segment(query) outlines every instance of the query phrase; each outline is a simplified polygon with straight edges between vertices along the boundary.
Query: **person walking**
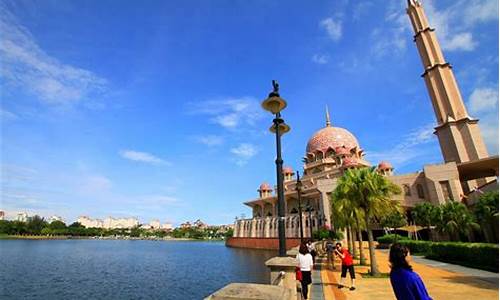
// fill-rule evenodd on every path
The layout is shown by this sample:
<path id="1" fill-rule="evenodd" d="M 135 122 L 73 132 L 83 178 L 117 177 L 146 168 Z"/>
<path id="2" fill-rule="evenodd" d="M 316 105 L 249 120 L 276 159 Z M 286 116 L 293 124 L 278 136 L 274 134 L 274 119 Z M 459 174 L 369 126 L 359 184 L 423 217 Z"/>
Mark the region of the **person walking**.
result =
<path id="1" fill-rule="evenodd" d="M 390 249 L 389 259 L 391 267 L 390 278 L 391 284 L 395 295 L 398 300 L 432 300 L 427 291 L 423 282 L 418 274 L 414 272 L 410 264 L 411 259 L 409 249 L 399 243 L 394 243 Z"/>
<path id="2" fill-rule="evenodd" d="M 326 243 L 325 246 L 325 251 L 327 254 L 327 265 L 332 267 L 331 268 L 334 270 L 336 269 L 335 266 L 335 260 L 334 256 L 335 246 L 331 238 L 329 238 Z"/>
<path id="3" fill-rule="evenodd" d="M 347 271 L 349 271 L 351 279 L 351 287 L 349 288 L 351 291 L 355 290 L 355 275 L 352 256 L 346 248 L 342 248 L 342 247 L 341 243 L 336 243 L 336 245 L 335 254 L 340 257 L 342 261 L 341 270 L 341 276 L 340 283 L 338 286 L 339 290 L 345 286 L 344 284 L 347 273 Z"/>
<path id="4" fill-rule="evenodd" d="M 299 265 L 300 270 L 302 274 L 302 278 L 301 282 L 303 299 L 308 299 L 308 286 L 312 283 L 311 274 L 312 269 L 314 264 L 312 256 L 309 252 L 308 248 L 306 244 L 302 243 L 299 248 L 299 252 L 296 257 Z"/>
<path id="5" fill-rule="evenodd" d="M 314 246 L 312 240 L 308 240 L 307 244 L 306 244 L 308 251 L 311 254 L 313 261 L 314 264 L 315 260 L 317 254 Z"/>

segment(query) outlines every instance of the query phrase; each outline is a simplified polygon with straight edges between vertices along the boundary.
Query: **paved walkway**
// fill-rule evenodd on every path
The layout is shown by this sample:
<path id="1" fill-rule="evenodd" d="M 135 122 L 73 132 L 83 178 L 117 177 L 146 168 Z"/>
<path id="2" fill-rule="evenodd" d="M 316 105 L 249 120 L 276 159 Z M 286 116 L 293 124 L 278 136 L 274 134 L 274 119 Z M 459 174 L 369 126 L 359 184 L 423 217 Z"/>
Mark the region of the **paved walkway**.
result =
<path id="1" fill-rule="evenodd" d="M 498 274 L 430 260 L 419 257 L 414 257 L 412 264 L 414 271 L 418 273 L 424 282 L 430 295 L 434 300 L 445 299 L 450 299 L 450 297 L 460 297 L 460 299 L 479 299 L 483 300 L 492 299 L 499 299 L 498 282 Z M 337 271 L 329 270 L 323 262 L 321 270 L 315 270 L 321 274 L 321 280 L 315 281 L 313 277 L 313 282 L 318 283 L 322 286 L 323 290 L 324 299 L 362 299 L 370 300 L 395 299 L 390 282 L 389 278 L 370 278 L 362 276 L 368 273 L 370 267 L 364 266 L 355 266 L 356 272 L 356 291 L 350 291 L 346 288 L 342 289 L 338 289 L 337 285 L 340 279 L 339 265 L 340 261 L 336 261 Z M 380 272 L 388 274 L 390 270 L 387 250 L 376 250 L 376 256 Z M 313 288 L 311 292 L 311 299 L 323 299 L 314 295 L 320 290 Z M 346 284 L 350 284 L 350 278 L 348 274 Z M 364 255 L 368 256 L 368 250 L 367 248 Z"/>

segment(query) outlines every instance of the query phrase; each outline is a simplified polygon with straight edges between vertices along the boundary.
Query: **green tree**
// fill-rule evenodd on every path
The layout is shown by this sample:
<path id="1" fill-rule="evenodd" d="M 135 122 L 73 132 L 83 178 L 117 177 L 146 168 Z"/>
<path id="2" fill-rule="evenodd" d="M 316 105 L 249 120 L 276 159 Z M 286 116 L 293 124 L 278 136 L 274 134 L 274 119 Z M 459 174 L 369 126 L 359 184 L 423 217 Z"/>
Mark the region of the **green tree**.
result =
<path id="1" fill-rule="evenodd" d="M 346 170 L 344 174 L 339 180 L 333 195 L 334 199 L 344 199 L 351 202 L 352 206 L 357 207 L 363 212 L 364 219 L 368 234 L 368 238 L 370 259 L 370 273 L 377 276 L 379 273 L 375 255 L 375 249 L 372 228 L 372 222 L 374 218 L 380 218 L 391 212 L 398 203 L 391 200 L 392 195 L 401 193 L 400 188 L 381 175 L 373 168 L 363 168 L 350 170 Z"/>
<path id="2" fill-rule="evenodd" d="M 43 219 L 45 218 L 36 215 L 32 217 L 29 217 L 27 222 L 26 223 L 26 228 L 28 233 L 36 235 L 41 234 L 42 229 L 47 226 L 47 222 Z"/>
<path id="3" fill-rule="evenodd" d="M 28 230 L 25 222 L 17 221 L 17 220 L 11 222 L 11 232 L 10 234 L 20 235 L 28 233 Z"/>
<path id="4" fill-rule="evenodd" d="M 499 191 L 494 191 L 492 192 L 488 192 L 480 196 L 477 202 L 474 206 L 474 214 L 481 225 L 482 230 L 487 242 L 491 242 L 494 243 L 498 241 L 499 204 Z"/>
<path id="5" fill-rule="evenodd" d="M 394 209 L 391 213 L 381 218 L 380 225 L 385 228 L 385 227 L 389 228 L 393 230 L 394 234 L 397 227 L 398 228 L 407 225 L 407 221 L 405 216 L 403 215 L 399 209 Z M 397 235 L 393 235 L 396 237 L 397 239 Z"/>
<path id="6" fill-rule="evenodd" d="M 442 232 L 448 233 L 452 240 L 456 241 L 465 240 L 469 235 L 472 229 L 479 229 L 479 225 L 475 222 L 472 214 L 469 210 L 464 204 L 453 201 L 448 202 L 448 203 L 441 205 L 441 211 L 437 225 L 438 230 Z"/>
<path id="7" fill-rule="evenodd" d="M 65 223 L 61 221 L 57 220 L 52 222 L 47 226 L 47 227 L 53 230 L 58 230 L 65 229 L 67 228 Z"/>
<path id="8" fill-rule="evenodd" d="M 0 220 L 0 234 L 13 234 L 13 229 L 12 222 L 7 220 Z"/>
<path id="9" fill-rule="evenodd" d="M 441 208 L 430 203 L 424 202 L 425 203 L 420 203 L 416 205 L 413 209 L 411 213 L 415 224 L 421 226 L 426 227 L 432 240 L 434 239 L 432 237 L 431 226 L 436 226 L 439 221 L 441 213 Z"/>

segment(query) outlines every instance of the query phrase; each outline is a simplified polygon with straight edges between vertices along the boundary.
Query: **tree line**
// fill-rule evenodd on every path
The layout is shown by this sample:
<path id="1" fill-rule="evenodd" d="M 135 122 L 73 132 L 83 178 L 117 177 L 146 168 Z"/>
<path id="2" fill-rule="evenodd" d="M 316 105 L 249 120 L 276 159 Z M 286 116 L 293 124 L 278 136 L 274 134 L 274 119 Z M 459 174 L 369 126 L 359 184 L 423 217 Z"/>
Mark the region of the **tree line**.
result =
<path id="1" fill-rule="evenodd" d="M 177 228 L 170 232 L 162 230 L 153 230 L 142 228 L 138 226 L 131 228 L 106 229 L 102 228 L 86 228 L 77 221 L 67 226 L 64 222 L 57 220 L 48 223 L 43 217 L 36 215 L 28 218 L 26 222 L 16 220 L 12 221 L 6 220 L 0 220 L 0 234 L 5 235 L 19 235 L 62 236 L 89 237 L 102 237 L 115 236 L 138 237 L 152 237 L 163 238 L 168 236 L 176 238 L 207 239 L 223 239 L 232 236 L 232 229 L 226 230 L 220 230 L 216 227 L 200 228 L 193 227 L 184 229 Z"/>

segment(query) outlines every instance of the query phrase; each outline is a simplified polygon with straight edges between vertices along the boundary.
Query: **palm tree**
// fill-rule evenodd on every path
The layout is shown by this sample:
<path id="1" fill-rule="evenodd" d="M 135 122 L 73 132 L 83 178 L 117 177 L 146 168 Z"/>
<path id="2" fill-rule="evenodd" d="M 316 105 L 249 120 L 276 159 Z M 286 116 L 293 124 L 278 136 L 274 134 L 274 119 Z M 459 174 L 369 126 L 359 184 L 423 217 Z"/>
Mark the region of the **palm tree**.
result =
<path id="1" fill-rule="evenodd" d="M 487 242 L 497 242 L 498 233 L 499 201 L 499 194 L 497 190 L 493 192 L 489 192 L 484 194 L 479 197 L 478 202 L 474 206 L 474 213 L 477 220 L 480 220 L 482 226 L 483 232 Z"/>
<path id="2" fill-rule="evenodd" d="M 363 211 L 360 210 L 352 200 L 335 197 L 336 193 L 333 193 L 332 196 L 331 206 L 332 218 L 335 228 L 342 229 L 346 229 L 349 225 L 351 228 L 351 232 L 349 239 L 352 239 L 352 245 L 349 247 L 354 249 L 353 254 L 355 256 L 355 235 L 357 235 L 358 243 L 359 254 L 360 264 L 365 266 L 366 262 L 366 258 L 364 254 L 362 234 L 362 230 L 364 229 L 364 217 Z M 351 242 L 348 240 L 348 246 Z"/>
<path id="3" fill-rule="evenodd" d="M 465 235 L 468 237 L 472 229 L 478 229 L 479 225 L 475 222 L 472 214 L 464 204 L 455 201 L 451 201 L 441 206 L 441 214 L 440 219 L 437 225 L 439 231 L 448 233 L 452 239 L 456 241 L 463 240 Z"/>
<path id="4" fill-rule="evenodd" d="M 339 179 L 338 184 L 333 194 L 334 199 L 346 199 L 350 202 L 352 206 L 357 207 L 363 212 L 364 220 L 368 234 L 370 262 L 370 271 L 371 275 L 378 275 L 379 273 L 376 261 L 373 234 L 371 227 L 372 218 L 385 216 L 393 210 L 394 206 L 398 203 L 390 199 L 392 195 L 401 193 L 400 188 L 378 173 L 374 167 L 370 168 L 365 168 L 346 170 L 343 176 Z"/>

